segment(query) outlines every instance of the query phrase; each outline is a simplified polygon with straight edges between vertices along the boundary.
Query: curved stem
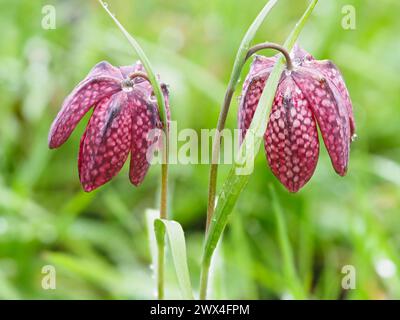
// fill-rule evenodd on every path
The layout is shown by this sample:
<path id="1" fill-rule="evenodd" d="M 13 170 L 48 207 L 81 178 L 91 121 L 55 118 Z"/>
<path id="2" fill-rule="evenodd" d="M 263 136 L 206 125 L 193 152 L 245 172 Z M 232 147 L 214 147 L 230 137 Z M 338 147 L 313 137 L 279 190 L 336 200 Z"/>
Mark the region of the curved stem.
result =
<path id="1" fill-rule="evenodd" d="M 130 74 L 129 73 L 129 78 L 130 80 L 134 80 L 136 78 L 142 78 L 147 81 L 151 83 L 151 82 L 149 78 L 146 73 L 142 72 L 134 72 Z"/>
<path id="2" fill-rule="evenodd" d="M 246 61 L 246 57 L 250 44 L 259 28 L 272 8 L 274 7 L 278 0 L 269 0 L 255 19 L 244 36 L 238 50 L 235 60 L 231 75 L 218 120 L 216 133 L 213 141 L 212 158 L 209 175 L 208 203 L 207 210 L 206 233 L 207 234 L 214 211 L 215 204 L 216 184 L 218 172 L 218 165 L 221 136 L 221 132 L 224 128 L 231 101 L 239 80 L 241 72 Z"/>
<path id="3" fill-rule="evenodd" d="M 229 84 L 224 100 L 223 107 L 222 107 L 217 126 L 217 130 L 214 141 L 212 153 L 212 160 L 209 179 L 210 179 L 208 195 L 207 219 L 206 224 L 206 231 L 207 233 L 211 221 L 214 210 L 216 190 L 216 184 L 218 172 L 218 164 L 221 138 L 220 133 L 224 128 L 230 105 L 234 93 L 235 87 Z M 266 43 L 257 44 L 249 49 L 239 70 L 239 77 L 244 64 L 252 55 L 261 50 L 266 49 L 272 49 L 280 51 L 284 55 L 286 62 L 287 70 L 293 70 L 293 64 L 289 52 L 282 46 L 278 44 L 266 42 Z"/>
<path id="4" fill-rule="evenodd" d="M 265 49 L 272 49 L 280 51 L 284 56 L 286 61 L 286 65 L 288 70 L 293 70 L 293 66 L 291 58 L 289 52 L 282 46 L 278 44 L 266 42 L 267 43 L 264 43 L 258 44 L 249 49 L 246 56 L 246 61 L 254 54 L 259 51 Z"/>
<path id="5" fill-rule="evenodd" d="M 220 199 L 215 210 L 215 217 L 213 217 L 214 212 L 215 192 L 217 173 L 217 165 L 212 162 L 210 172 L 209 199 L 207 219 L 206 238 L 202 259 L 201 282 L 201 292 L 200 299 L 206 299 L 209 267 L 212 260 L 213 254 L 224 229 L 228 221 L 228 218 L 236 202 L 238 197 L 247 183 L 249 176 L 236 174 L 236 162 L 233 166 L 220 194 Z M 266 118 L 268 114 L 268 109 L 271 106 L 283 67 L 281 60 L 279 58 L 272 71 L 263 91 L 256 109 L 256 113 L 250 126 L 250 130 L 256 132 L 256 141 L 253 142 L 253 146 L 257 151 L 261 143 L 266 127 Z M 213 152 L 216 151 L 216 159 L 219 159 L 219 148 L 220 136 L 219 132 L 223 129 L 228 111 L 231 98 L 235 87 L 247 55 L 247 49 L 242 60 L 240 54 L 242 49 L 241 45 L 235 64 L 227 91 L 226 97 L 230 99 L 225 99 L 218 123 L 218 129 L 217 138 L 214 142 Z M 308 7 L 286 40 L 284 47 L 291 50 L 301 31 L 318 1 L 319 0 L 310 0 Z M 241 150 L 246 148 L 250 143 L 246 138 L 241 147 Z"/>

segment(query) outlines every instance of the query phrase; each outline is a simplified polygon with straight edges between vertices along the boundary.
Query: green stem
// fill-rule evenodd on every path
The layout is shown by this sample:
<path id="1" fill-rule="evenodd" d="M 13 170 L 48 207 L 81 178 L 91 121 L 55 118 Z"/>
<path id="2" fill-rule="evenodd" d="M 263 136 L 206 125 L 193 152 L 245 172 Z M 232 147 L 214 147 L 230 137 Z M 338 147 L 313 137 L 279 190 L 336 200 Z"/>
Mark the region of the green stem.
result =
<path id="1" fill-rule="evenodd" d="M 104 9 L 109 15 L 126 38 L 140 59 L 146 71 L 147 79 L 151 83 L 155 95 L 157 99 L 157 106 L 161 120 L 163 124 L 163 129 L 165 134 L 163 138 L 163 146 L 162 150 L 163 154 L 163 162 L 161 166 L 161 185 L 160 208 L 160 218 L 164 220 L 167 216 L 168 168 L 169 150 L 169 139 L 168 120 L 167 118 L 168 112 L 161 86 L 154 72 L 151 64 L 145 53 L 139 44 L 128 32 L 118 20 L 110 11 L 107 5 L 102 0 L 98 0 Z M 158 244 L 158 257 L 157 276 L 158 298 L 163 300 L 164 294 L 164 255 L 165 239 Z"/>
<path id="2" fill-rule="evenodd" d="M 164 270 L 165 250 L 165 239 L 163 239 L 157 246 L 158 250 L 157 261 L 157 296 L 158 300 L 163 300 L 164 298 Z"/>
<path id="3" fill-rule="evenodd" d="M 168 164 L 164 162 L 161 166 L 161 187 L 160 208 L 160 219 L 167 219 L 167 210 L 168 182 Z"/>
<path id="4" fill-rule="evenodd" d="M 207 290 L 208 280 L 210 265 L 210 261 L 203 261 L 201 269 L 200 284 L 200 298 L 201 300 L 205 300 L 207 296 Z"/>
<path id="5" fill-rule="evenodd" d="M 214 211 L 214 205 L 210 206 L 213 211 L 212 218 L 209 225 L 203 252 L 202 265 L 203 269 L 201 272 L 201 299 L 206 299 L 208 275 L 203 275 L 210 271 L 204 268 L 209 265 L 218 242 L 227 223 L 230 214 L 240 194 L 244 189 L 249 179 L 249 175 L 237 175 L 236 170 L 243 163 L 247 163 L 252 160 L 259 149 L 266 129 L 267 119 L 283 68 L 282 61 L 282 57 L 280 57 L 274 67 L 268 79 L 260 99 L 254 116 L 248 132 L 254 132 L 254 141 L 250 142 L 247 134 L 242 144 L 236 160 L 227 178 L 219 195 L 219 200 Z M 305 24 L 312 12 L 318 0 L 311 0 L 307 9 L 296 25 L 287 39 L 284 46 L 287 51 L 291 50 Z M 210 178 L 216 179 L 217 168 L 210 173 Z M 253 153 L 244 152 L 248 150 L 253 150 Z M 215 196 L 211 200 L 215 201 Z"/>
<path id="6" fill-rule="evenodd" d="M 209 180 L 208 206 L 207 210 L 206 233 L 207 233 L 214 212 L 216 189 L 218 169 L 218 159 L 220 151 L 220 133 L 224 128 L 231 101 L 235 90 L 234 84 L 230 83 L 225 96 L 217 127 L 216 135 L 214 139 L 212 158 Z M 266 49 L 274 49 L 280 51 L 284 56 L 286 60 L 286 65 L 288 70 L 293 70 L 293 64 L 289 52 L 283 47 L 274 43 L 262 43 L 257 45 L 256 45 L 249 49 L 241 65 L 238 63 L 237 65 L 239 69 L 237 73 L 235 72 L 234 79 L 239 78 L 241 72 L 245 63 L 252 55 L 261 50 Z"/>
<path id="7" fill-rule="evenodd" d="M 216 133 L 213 141 L 212 156 L 209 177 L 208 202 L 206 228 L 206 233 L 207 233 L 214 211 L 216 190 L 216 186 L 218 171 L 218 163 L 220 150 L 221 132 L 224 129 L 226 120 L 233 95 L 238 84 L 241 72 L 246 61 L 246 57 L 251 43 L 256 33 L 270 11 L 279 0 L 270 0 L 263 8 L 250 26 L 242 40 L 237 53 L 225 96 L 217 124 Z"/>
<path id="8" fill-rule="evenodd" d="M 226 119 L 228 114 L 233 95 L 238 84 L 242 69 L 247 59 L 247 56 L 250 45 L 258 30 L 265 19 L 278 0 L 269 0 L 250 26 L 243 38 L 237 52 L 232 71 L 217 124 L 216 132 L 213 143 L 212 154 L 212 158 L 209 175 L 208 199 L 207 212 L 207 216 L 205 234 L 206 239 L 214 212 L 215 204 L 216 190 L 218 171 L 218 164 L 220 151 L 221 133 L 225 126 Z M 206 299 L 207 293 L 208 274 L 209 270 L 209 263 L 206 269 L 203 265 L 201 273 L 201 286 L 200 299 Z"/>

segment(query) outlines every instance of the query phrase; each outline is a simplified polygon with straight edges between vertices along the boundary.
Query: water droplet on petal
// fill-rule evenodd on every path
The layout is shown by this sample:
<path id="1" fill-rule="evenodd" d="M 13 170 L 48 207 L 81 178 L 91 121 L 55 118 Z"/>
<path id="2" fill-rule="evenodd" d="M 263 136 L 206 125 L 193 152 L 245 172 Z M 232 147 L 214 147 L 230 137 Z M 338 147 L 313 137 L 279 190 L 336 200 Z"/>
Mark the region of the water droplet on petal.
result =
<path id="1" fill-rule="evenodd" d="M 358 137 L 358 135 L 357 134 L 353 134 L 351 137 L 351 142 L 354 142 Z"/>
<path id="2" fill-rule="evenodd" d="M 124 92 L 131 92 L 133 89 L 134 84 L 133 84 L 132 80 L 128 79 L 124 79 L 121 83 L 121 87 Z"/>
<path id="3" fill-rule="evenodd" d="M 123 88 L 122 86 L 122 90 L 125 92 L 131 92 L 133 89 L 133 87 L 124 86 Z"/>
<path id="4" fill-rule="evenodd" d="M 157 98 L 155 96 L 151 96 L 149 99 L 149 102 L 152 103 L 157 103 Z"/>

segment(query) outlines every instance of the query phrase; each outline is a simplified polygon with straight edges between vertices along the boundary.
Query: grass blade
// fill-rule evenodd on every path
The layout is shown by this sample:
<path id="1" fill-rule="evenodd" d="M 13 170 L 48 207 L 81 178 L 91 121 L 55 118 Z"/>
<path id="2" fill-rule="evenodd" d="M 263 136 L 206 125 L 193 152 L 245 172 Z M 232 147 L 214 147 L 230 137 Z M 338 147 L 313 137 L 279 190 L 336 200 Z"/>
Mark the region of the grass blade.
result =
<path id="1" fill-rule="evenodd" d="M 126 38 L 140 59 L 146 71 L 148 79 L 149 79 L 155 95 L 157 99 L 157 106 L 161 120 L 163 124 L 163 129 L 165 134 L 162 138 L 162 142 L 163 146 L 162 151 L 163 162 L 161 165 L 161 185 L 160 208 L 160 218 L 167 218 L 167 208 L 168 186 L 168 170 L 169 148 L 168 113 L 161 85 L 151 65 L 150 61 L 147 57 L 144 51 L 139 44 L 129 33 L 109 9 L 107 3 L 101 0 L 98 0 L 99 2 Z M 163 300 L 164 292 L 163 280 L 164 270 L 163 266 L 164 258 L 164 244 L 159 246 L 158 245 L 159 250 L 158 255 L 159 259 L 158 264 L 158 298 Z"/>
<path id="2" fill-rule="evenodd" d="M 208 270 L 213 253 L 215 249 L 228 220 L 233 208 L 237 201 L 240 194 L 246 185 L 249 179 L 249 175 L 237 175 L 236 170 L 241 167 L 241 163 L 249 163 L 258 151 L 260 147 L 267 124 L 267 119 L 278 84 L 282 72 L 284 68 L 282 62 L 283 58 L 280 57 L 274 67 L 266 84 L 260 99 L 249 130 L 254 133 L 254 142 L 249 137 L 248 133 L 243 142 L 236 160 L 230 171 L 226 180 L 219 194 L 217 203 L 205 244 L 202 261 L 203 273 L 202 278 L 205 277 L 202 281 L 206 281 Z M 284 46 L 290 52 L 301 31 L 312 12 L 318 0 L 312 0 L 307 9 L 296 25 L 287 39 Z"/>
<path id="3" fill-rule="evenodd" d="M 109 9 L 107 4 L 101 0 L 98 0 L 104 9 L 109 15 L 126 38 L 142 62 L 155 93 L 157 99 L 157 103 L 161 120 L 166 125 L 167 114 L 164 97 L 163 96 L 161 86 L 156 76 L 150 61 L 146 55 L 144 51 L 139 44 L 129 33 L 123 26 L 115 16 Z"/>
<path id="4" fill-rule="evenodd" d="M 238 84 L 243 67 L 246 61 L 247 54 L 251 43 L 256 33 L 268 14 L 277 2 L 277 0 L 269 0 L 255 19 L 244 36 L 240 45 L 235 59 L 234 64 L 219 116 L 217 126 L 217 130 L 214 139 L 212 151 L 212 162 L 210 168 L 209 179 L 208 202 L 207 211 L 206 232 L 207 234 L 211 221 L 211 219 L 214 213 L 218 170 L 218 161 L 220 150 L 220 145 L 221 139 L 220 132 L 224 129 L 232 98 Z M 201 296 L 204 297 L 206 288 L 201 288 Z"/>
<path id="5" fill-rule="evenodd" d="M 163 245 L 165 236 L 166 233 L 169 240 L 176 273 L 183 298 L 190 300 L 194 299 L 192 289 L 187 261 L 186 248 L 185 239 L 183 230 L 181 226 L 178 222 L 171 220 L 159 219 L 155 219 L 154 224 L 155 235 L 157 240 L 158 245 Z"/>

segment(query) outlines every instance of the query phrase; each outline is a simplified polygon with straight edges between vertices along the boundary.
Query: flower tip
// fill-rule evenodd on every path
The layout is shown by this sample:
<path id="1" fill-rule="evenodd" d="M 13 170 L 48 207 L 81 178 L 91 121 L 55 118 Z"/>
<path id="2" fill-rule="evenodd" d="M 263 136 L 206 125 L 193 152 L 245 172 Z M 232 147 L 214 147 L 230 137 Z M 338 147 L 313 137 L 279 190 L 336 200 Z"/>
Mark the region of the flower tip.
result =
<path id="1" fill-rule="evenodd" d="M 143 180 L 144 179 L 139 179 L 130 177 L 130 181 L 132 185 L 133 184 L 135 187 L 139 187 L 141 184 Z"/>
<path id="2" fill-rule="evenodd" d="M 96 189 L 93 185 L 89 184 L 86 184 L 82 183 L 82 187 L 84 191 L 84 192 L 89 193 L 94 190 Z"/>
<path id="3" fill-rule="evenodd" d="M 49 149 L 54 149 L 58 148 L 61 144 L 57 143 L 54 138 L 54 136 L 51 131 L 48 137 L 48 145 Z"/>
<path id="4" fill-rule="evenodd" d="M 344 177 L 347 173 L 347 168 L 348 167 L 344 168 L 341 170 L 339 171 L 341 172 L 337 172 L 339 176 Z"/>
<path id="5" fill-rule="evenodd" d="M 335 171 L 339 176 L 344 177 L 347 173 L 347 169 L 348 169 L 347 165 L 345 166 L 338 166 L 340 167 L 333 165 L 333 167 Z"/>
<path id="6" fill-rule="evenodd" d="M 298 192 L 304 185 L 294 184 L 284 184 L 285 188 L 291 193 L 293 194 Z"/>
<path id="7" fill-rule="evenodd" d="M 294 188 L 296 189 L 292 188 L 287 188 L 288 191 L 293 194 L 298 192 L 299 190 L 299 188 Z"/>

